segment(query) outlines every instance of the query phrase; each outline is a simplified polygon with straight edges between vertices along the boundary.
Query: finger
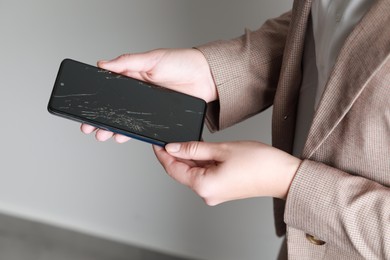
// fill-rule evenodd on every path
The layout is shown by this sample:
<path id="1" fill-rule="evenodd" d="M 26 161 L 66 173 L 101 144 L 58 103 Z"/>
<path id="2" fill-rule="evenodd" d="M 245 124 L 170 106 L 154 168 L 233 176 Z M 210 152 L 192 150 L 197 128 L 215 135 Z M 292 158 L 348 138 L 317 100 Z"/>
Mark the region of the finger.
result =
<path id="1" fill-rule="evenodd" d="M 120 134 L 115 134 L 114 137 L 116 142 L 119 143 L 124 143 L 130 140 L 131 140 L 131 138 Z"/>
<path id="2" fill-rule="evenodd" d="M 209 168 L 215 166 L 216 166 L 216 162 L 212 161 L 206 161 L 198 160 L 200 161 L 190 160 L 184 159 L 175 157 L 175 160 L 182 162 L 186 164 L 191 167 L 196 167 Z M 154 146 L 153 149 L 155 150 L 155 154 L 157 150 L 160 151 L 161 149 L 166 152 L 165 149 L 159 146 Z"/>
<path id="3" fill-rule="evenodd" d="M 197 167 L 193 167 L 184 161 L 180 161 L 171 155 L 162 148 L 157 146 L 153 146 L 153 148 L 157 158 L 164 168 L 168 175 L 180 183 L 189 187 L 193 189 L 195 185 L 204 174 L 206 170 L 205 168 Z"/>
<path id="4" fill-rule="evenodd" d="M 117 73 L 126 74 L 126 72 L 145 72 L 150 70 L 154 65 L 153 59 L 149 53 L 141 53 L 137 54 L 124 54 L 112 60 L 108 61 L 99 61 L 97 65 L 101 68 L 112 71 Z"/>
<path id="5" fill-rule="evenodd" d="M 96 129 L 97 128 L 87 124 L 81 124 L 81 127 L 80 128 L 83 133 L 88 134 L 89 134 L 95 131 Z"/>
<path id="6" fill-rule="evenodd" d="M 195 160 L 210 161 L 222 161 L 225 157 L 226 152 L 223 146 L 215 143 L 199 142 L 188 142 L 184 143 L 173 143 L 167 144 L 165 148 L 169 154 L 179 158 Z"/>
<path id="7" fill-rule="evenodd" d="M 97 131 L 95 136 L 98 141 L 102 141 L 102 142 L 107 140 L 111 138 L 114 134 L 113 132 L 108 131 L 101 129 L 97 130 Z"/>

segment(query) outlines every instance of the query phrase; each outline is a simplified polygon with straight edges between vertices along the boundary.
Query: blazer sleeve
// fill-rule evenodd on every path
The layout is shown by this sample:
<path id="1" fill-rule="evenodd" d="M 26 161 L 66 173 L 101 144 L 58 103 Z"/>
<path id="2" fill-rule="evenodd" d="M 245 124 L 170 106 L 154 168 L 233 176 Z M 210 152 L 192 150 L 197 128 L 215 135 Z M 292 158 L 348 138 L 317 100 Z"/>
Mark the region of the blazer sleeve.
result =
<path id="1" fill-rule="evenodd" d="M 284 49 L 292 12 L 288 12 L 277 18 L 266 21 L 262 27 L 254 32 L 247 30 L 243 36 L 232 40 L 222 40 L 195 47 L 203 53 L 208 62 L 217 88 L 218 96 L 218 100 L 209 104 L 206 116 L 206 124 L 212 132 L 221 130 L 246 119 L 264 110 L 273 104 L 273 100 L 278 82 Z"/>
<path id="2" fill-rule="evenodd" d="M 390 259 L 390 188 L 359 176 L 352 175 L 321 163 L 304 159 L 293 181 L 287 198 L 284 218 L 287 225 L 306 232 L 336 247 L 344 250 L 354 248 L 365 259 Z"/>

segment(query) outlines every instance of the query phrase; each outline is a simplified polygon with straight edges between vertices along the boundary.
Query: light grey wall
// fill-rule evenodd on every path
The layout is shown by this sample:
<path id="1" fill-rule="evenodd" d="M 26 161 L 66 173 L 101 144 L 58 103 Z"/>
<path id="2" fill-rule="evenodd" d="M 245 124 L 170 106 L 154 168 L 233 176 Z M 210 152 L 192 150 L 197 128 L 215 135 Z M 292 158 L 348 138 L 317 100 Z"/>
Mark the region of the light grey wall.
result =
<path id="1" fill-rule="evenodd" d="M 78 131 L 79 124 L 51 116 L 46 110 L 47 101 L 61 60 L 67 56 L 93 65 L 99 59 L 109 59 L 126 52 L 138 52 L 160 47 L 189 47 L 216 39 L 228 39 L 242 34 L 245 27 L 256 30 L 267 18 L 277 16 L 291 7 L 292 0 L 245 0 L 241 1 L 211 0 L 186 1 L 182 0 L 75 1 L 28 1 L 0 0 L 0 86 L 1 90 L 0 165 L 0 211 L 39 220 L 130 243 L 177 254 L 205 259 L 274 259 L 281 241 L 274 235 L 271 199 L 265 198 L 231 202 L 215 207 L 208 207 L 188 189 L 172 181 L 164 172 L 154 157 L 150 145 L 136 141 L 121 145 L 112 142 L 98 143 L 90 136 L 85 136 Z M 271 111 L 267 111 L 261 115 L 220 133 L 211 135 L 205 130 L 205 139 L 211 141 L 223 140 L 256 139 L 270 144 L 270 121 Z"/>

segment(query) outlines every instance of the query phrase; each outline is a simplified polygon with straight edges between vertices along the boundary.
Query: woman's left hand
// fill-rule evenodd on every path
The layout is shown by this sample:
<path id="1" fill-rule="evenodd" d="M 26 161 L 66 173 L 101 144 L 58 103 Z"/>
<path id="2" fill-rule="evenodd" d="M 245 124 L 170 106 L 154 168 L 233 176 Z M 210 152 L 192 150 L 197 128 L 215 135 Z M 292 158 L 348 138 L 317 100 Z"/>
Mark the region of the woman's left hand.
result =
<path id="1" fill-rule="evenodd" d="M 290 185 L 301 162 L 301 160 L 273 147 L 257 142 L 240 142 L 218 143 L 196 142 L 189 142 L 187 143 L 176 143 L 168 144 L 165 149 L 157 146 L 153 147 L 156 155 L 158 159 L 167 172 L 172 178 L 194 190 L 208 205 L 216 205 L 227 201 L 246 198 L 266 196 L 286 199 Z"/>

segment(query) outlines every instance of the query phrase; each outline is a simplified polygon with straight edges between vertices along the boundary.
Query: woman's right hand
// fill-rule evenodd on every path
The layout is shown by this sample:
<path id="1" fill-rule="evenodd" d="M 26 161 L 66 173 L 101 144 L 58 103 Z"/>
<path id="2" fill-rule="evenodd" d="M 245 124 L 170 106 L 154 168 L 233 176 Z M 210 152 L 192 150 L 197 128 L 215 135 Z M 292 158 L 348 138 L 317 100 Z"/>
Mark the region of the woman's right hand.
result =
<path id="1" fill-rule="evenodd" d="M 207 102 L 211 102 L 218 99 L 216 87 L 208 63 L 202 53 L 195 49 L 157 49 L 146 53 L 130 54 L 125 54 L 109 61 L 98 61 L 98 67 L 124 75 L 145 81 L 197 97 L 202 99 Z M 89 134 L 97 130 L 95 135 L 97 140 L 104 141 L 114 137 L 117 142 L 122 143 L 131 139 L 122 135 L 118 135 L 111 132 L 96 128 L 82 123 L 81 128 L 82 132 Z"/>

